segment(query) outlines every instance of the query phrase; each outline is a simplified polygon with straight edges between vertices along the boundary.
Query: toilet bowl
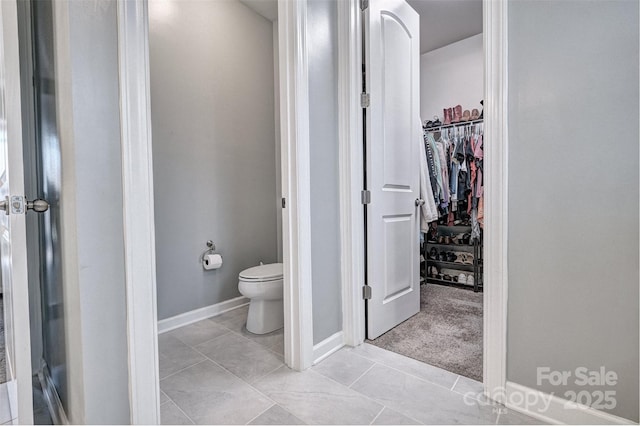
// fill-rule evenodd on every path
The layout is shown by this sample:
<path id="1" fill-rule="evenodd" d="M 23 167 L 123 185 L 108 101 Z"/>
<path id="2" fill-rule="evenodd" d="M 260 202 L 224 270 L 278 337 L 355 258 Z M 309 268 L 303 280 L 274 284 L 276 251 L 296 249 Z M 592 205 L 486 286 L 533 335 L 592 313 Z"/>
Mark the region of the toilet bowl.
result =
<path id="1" fill-rule="evenodd" d="M 246 269 L 240 272 L 238 288 L 241 294 L 250 299 L 249 308 L 246 327 L 249 332 L 256 334 L 265 334 L 279 329 L 284 326 L 283 289 L 283 267 L 282 263 L 275 263 L 273 264 L 266 264 Z"/>

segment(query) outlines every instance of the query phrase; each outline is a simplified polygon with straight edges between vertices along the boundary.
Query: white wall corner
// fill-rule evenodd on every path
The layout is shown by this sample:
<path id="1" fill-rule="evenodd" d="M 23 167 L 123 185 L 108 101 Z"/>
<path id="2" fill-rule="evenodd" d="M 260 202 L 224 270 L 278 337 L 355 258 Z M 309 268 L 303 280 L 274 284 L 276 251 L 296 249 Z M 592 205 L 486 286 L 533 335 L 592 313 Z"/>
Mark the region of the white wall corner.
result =
<path id="1" fill-rule="evenodd" d="M 158 321 L 158 333 L 162 334 L 187 325 L 228 312 L 246 305 L 249 303 L 249 299 L 243 296 L 240 296 L 226 301 L 200 308 Z"/>
<path id="2" fill-rule="evenodd" d="M 344 339 L 344 335 L 343 331 L 339 331 L 325 339 L 313 347 L 313 365 L 317 364 L 327 358 L 331 355 L 336 352 L 340 349 L 345 345 Z"/>
<path id="3" fill-rule="evenodd" d="M 562 398 L 511 382 L 507 382 L 504 394 L 506 407 L 550 424 L 580 424 L 584 425 L 599 424 L 635 424 L 634 422 L 584 405 L 578 404 Z"/>
<path id="4" fill-rule="evenodd" d="M 484 305 L 484 359 L 483 372 L 485 392 L 488 396 L 498 402 L 502 402 L 506 380 L 507 344 L 507 332 L 508 226 L 508 139 L 508 89 L 507 0 L 483 0 L 483 14 L 484 26 L 483 39 L 485 59 L 485 99 L 484 103 L 485 139 L 491 148 L 485 151 L 485 250 L 485 271 L 484 282 L 489 283 L 485 288 Z"/>

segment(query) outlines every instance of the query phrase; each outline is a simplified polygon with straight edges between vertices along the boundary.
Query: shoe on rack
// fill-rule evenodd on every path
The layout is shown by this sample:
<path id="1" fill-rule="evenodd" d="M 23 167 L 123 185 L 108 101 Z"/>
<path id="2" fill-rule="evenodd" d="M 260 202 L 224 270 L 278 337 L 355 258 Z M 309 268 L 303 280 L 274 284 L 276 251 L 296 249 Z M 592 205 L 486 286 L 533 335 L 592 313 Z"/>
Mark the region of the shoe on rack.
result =
<path id="1" fill-rule="evenodd" d="M 462 116 L 461 121 L 469 121 L 471 116 L 471 114 L 469 110 L 465 110 Z"/>
<path id="2" fill-rule="evenodd" d="M 475 120 L 479 119 L 480 115 L 478 109 L 473 109 L 471 113 L 470 120 Z"/>
<path id="3" fill-rule="evenodd" d="M 461 105 L 457 105 L 454 109 L 452 121 L 452 123 L 457 123 L 461 121 L 462 117 L 462 107 Z"/>
<path id="4" fill-rule="evenodd" d="M 438 252 L 436 248 L 434 247 L 432 247 L 428 254 L 428 258 L 435 260 L 438 260 Z"/>
<path id="5" fill-rule="evenodd" d="M 444 120 L 443 124 L 445 125 L 449 125 L 451 122 L 451 117 L 450 112 L 451 114 L 451 108 L 444 108 L 443 110 L 444 116 Z"/>
<path id="6" fill-rule="evenodd" d="M 461 272 L 458 276 L 458 283 L 466 284 L 467 282 L 467 278 L 466 274 L 462 273 Z"/>
<path id="7" fill-rule="evenodd" d="M 474 277 L 471 275 L 469 275 L 467 279 L 467 284 L 470 285 L 474 285 Z"/>

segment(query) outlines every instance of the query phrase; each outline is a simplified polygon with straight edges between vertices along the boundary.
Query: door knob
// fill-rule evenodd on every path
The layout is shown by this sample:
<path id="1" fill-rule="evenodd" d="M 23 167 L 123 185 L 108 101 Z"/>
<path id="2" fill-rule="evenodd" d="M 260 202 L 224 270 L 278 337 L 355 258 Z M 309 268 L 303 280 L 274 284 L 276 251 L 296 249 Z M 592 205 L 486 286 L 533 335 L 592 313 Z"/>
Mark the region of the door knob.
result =
<path id="1" fill-rule="evenodd" d="M 49 203 L 46 201 L 42 199 L 37 199 L 26 203 L 26 206 L 27 210 L 32 210 L 36 212 L 41 213 L 46 212 L 49 208 Z"/>
<path id="2" fill-rule="evenodd" d="M 11 199 L 7 196 L 4 200 L 0 201 L 0 210 L 4 210 L 6 215 L 13 214 L 24 214 L 28 210 L 32 210 L 39 213 L 46 212 L 49 208 L 49 203 L 46 201 L 41 199 L 37 199 L 33 201 L 25 201 L 24 197 L 20 196 L 11 196 Z"/>
<path id="3" fill-rule="evenodd" d="M 425 204 L 425 201 L 423 199 L 419 199 L 419 198 L 415 200 L 415 205 L 419 207 Z"/>

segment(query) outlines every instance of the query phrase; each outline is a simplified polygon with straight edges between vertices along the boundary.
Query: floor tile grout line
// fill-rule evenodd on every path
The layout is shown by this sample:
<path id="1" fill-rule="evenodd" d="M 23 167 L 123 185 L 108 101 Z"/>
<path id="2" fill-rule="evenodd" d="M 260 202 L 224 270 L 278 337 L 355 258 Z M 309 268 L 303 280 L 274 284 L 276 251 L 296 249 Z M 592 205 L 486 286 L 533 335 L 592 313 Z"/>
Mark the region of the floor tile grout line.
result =
<path id="1" fill-rule="evenodd" d="M 378 364 L 382 366 L 404 374 L 408 376 L 412 377 L 421 381 L 427 383 L 440 387 L 449 391 L 451 391 L 451 389 L 441 384 L 436 383 L 420 377 L 402 370 L 398 368 L 379 361 L 374 361 Z M 458 395 L 460 395 L 460 394 L 456 392 L 452 392 Z M 368 359 L 372 361 L 374 360 Z"/>
<path id="2" fill-rule="evenodd" d="M 453 391 L 454 391 L 454 389 L 458 382 L 460 378 L 460 375 L 458 375 L 458 376 L 454 382 L 450 390 Z"/>
<path id="3" fill-rule="evenodd" d="M 275 402 L 274 404 L 270 406 L 261 412 L 253 418 L 248 421 L 245 425 L 248 425 L 259 417 L 263 414 L 265 413 L 272 408 L 277 405 Z"/>
<path id="4" fill-rule="evenodd" d="M 428 383 L 450 390 L 452 390 L 443 385 L 404 371 L 385 362 L 378 361 L 359 354 L 356 354 L 371 361 L 400 372 L 408 375 Z M 446 370 L 440 368 L 427 363 L 410 358 L 406 357 L 403 355 L 378 347 L 374 345 L 370 345 L 377 348 L 408 359 L 431 367 L 437 368 L 447 373 L 452 374 L 456 374 Z M 457 375 L 456 382 L 460 376 L 461 375 Z"/>
<path id="5" fill-rule="evenodd" d="M 370 361 L 374 363 L 370 368 L 348 387 L 359 394 L 371 400 L 388 408 L 393 410 L 392 408 L 387 406 L 383 403 L 358 391 L 357 389 L 353 389 L 352 386 L 356 383 L 369 371 L 374 368 L 376 364 L 386 367 L 398 372 L 414 378 L 426 383 L 427 383 L 441 387 L 441 388 L 449 391 L 458 396 L 465 396 L 459 393 L 454 392 L 441 385 L 436 384 L 412 375 L 403 371 L 378 362 L 373 360 L 369 358 L 363 357 Z M 419 421 L 403 412 L 398 410 L 394 410 L 406 417 L 418 423 L 419 424 L 423 424 L 423 422 Z M 335 382 L 341 384 L 329 377 L 323 375 L 321 376 L 326 377 Z M 317 375 L 321 373 L 316 372 Z"/>
<path id="6" fill-rule="evenodd" d="M 385 409 L 386 407 L 384 404 L 381 409 L 378 413 L 369 424 L 369 425 L 373 425 L 374 421 L 375 422 Z"/>
<path id="7" fill-rule="evenodd" d="M 213 324 L 219 325 L 229 331 L 221 335 L 206 341 L 193 345 L 182 341 L 178 336 L 173 336 L 189 347 L 199 352 L 200 352 L 196 347 L 204 344 L 209 343 L 222 337 L 227 336 L 231 334 L 238 336 L 245 340 L 253 343 L 274 353 L 279 356 L 283 356 L 278 353 L 270 349 L 279 343 L 277 343 L 271 346 L 268 346 L 258 342 L 253 339 L 242 334 L 228 327 L 218 323 Z M 180 328 L 176 329 L 171 331 L 179 330 Z"/>
<path id="8" fill-rule="evenodd" d="M 194 348 L 196 346 L 207 343 L 227 335 L 233 332 L 227 329 L 229 331 L 227 331 L 223 334 L 215 337 L 211 339 L 195 344 L 195 345 L 185 342 L 177 336 L 173 336 L 175 337 L 190 348 Z M 175 329 L 178 330 L 180 329 Z"/>
<path id="9" fill-rule="evenodd" d="M 272 370 L 261 376 L 257 378 L 252 382 L 255 383 L 259 381 L 273 373 L 281 368 L 285 364 L 281 365 L 280 365 Z M 247 381 L 247 383 L 251 384 L 251 383 Z"/>
<path id="10" fill-rule="evenodd" d="M 385 404 L 371 397 L 360 392 L 355 389 L 353 389 L 349 386 L 347 386 L 328 376 L 326 376 L 318 372 L 311 368 L 304 371 L 308 371 L 323 378 L 327 379 L 332 382 L 355 393 L 364 398 L 385 408 Z M 369 370 L 374 367 L 375 363 L 369 369 Z"/>
<path id="11" fill-rule="evenodd" d="M 166 402 L 172 402 L 185 417 L 193 424 L 197 424 L 179 405 L 174 401 L 170 399 L 171 400 Z M 160 422 L 162 425 L 162 420 L 160 417 Z"/>
<path id="12" fill-rule="evenodd" d="M 202 355 L 208 360 L 214 364 L 230 374 L 249 386 L 255 391 L 266 398 L 274 404 L 277 404 L 277 402 L 261 391 L 254 386 L 250 383 L 241 377 L 240 377 L 220 364 L 214 360 L 210 358 L 205 354 L 199 351 L 198 352 Z M 286 365 L 283 364 L 276 369 L 264 376 L 257 380 L 260 380 L 276 371 Z M 194 350 L 198 350 L 194 348 Z"/>
<path id="13" fill-rule="evenodd" d="M 269 346 L 265 345 L 262 344 L 249 337 L 248 337 L 237 331 L 228 327 L 224 326 L 226 328 L 232 333 L 246 340 L 254 343 L 261 346 L 262 347 L 269 349 Z M 245 325 L 247 324 L 243 324 L 243 327 L 247 326 Z"/>
<path id="14" fill-rule="evenodd" d="M 200 360 L 195 363 L 180 369 L 166 376 L 159 379 L 159 382 L 175 375 L 176 374 L 181 372 L 187 369 L 195 366 L 202 363 L 203 362 L 207 360 L 205 359 L 201 360 Z"/>
<path id="15" fill-rule="evenodd" d="M 354 384 L 356 383 L 365 375 L 372 369 L 374 368 L 374 366 L 378 363 L 374 362 L 373 362 L 371 366 L 368 368 L 361 374 L 352 382 L 348 385 L 346 386 L 351 389 Z"/>

